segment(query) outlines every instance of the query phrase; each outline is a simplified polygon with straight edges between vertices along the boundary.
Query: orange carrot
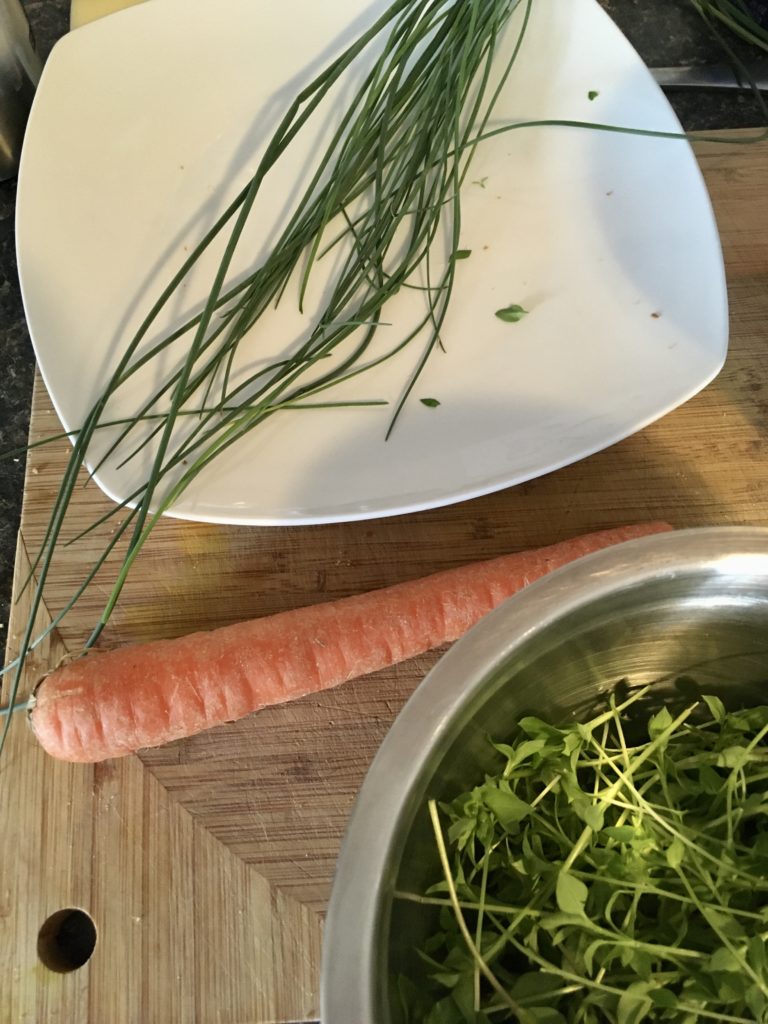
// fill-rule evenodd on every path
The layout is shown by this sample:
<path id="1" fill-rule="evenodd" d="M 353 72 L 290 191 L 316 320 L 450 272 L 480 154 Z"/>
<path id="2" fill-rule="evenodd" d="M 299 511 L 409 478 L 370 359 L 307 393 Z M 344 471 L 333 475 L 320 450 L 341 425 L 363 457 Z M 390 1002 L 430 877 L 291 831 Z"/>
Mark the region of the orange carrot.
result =
<path id="1" fill-rule="evenodd" d="M 672 528 L 665 523 L 649 523 L 590 534 L 537 550 L 518 553 L 441 572 L 379 590 L 188 636 L 88 655 L 51 673 L 38 687 L 30 719 L 40 744 L 54 757 L 75 762 L 99 761 L 192 735 L 216 725 L 242 717 L 265 706 L 298 698 L 396 663 L 456 639 L 502 601 L 541 576 L 581 556 L 617 543 Z"/>

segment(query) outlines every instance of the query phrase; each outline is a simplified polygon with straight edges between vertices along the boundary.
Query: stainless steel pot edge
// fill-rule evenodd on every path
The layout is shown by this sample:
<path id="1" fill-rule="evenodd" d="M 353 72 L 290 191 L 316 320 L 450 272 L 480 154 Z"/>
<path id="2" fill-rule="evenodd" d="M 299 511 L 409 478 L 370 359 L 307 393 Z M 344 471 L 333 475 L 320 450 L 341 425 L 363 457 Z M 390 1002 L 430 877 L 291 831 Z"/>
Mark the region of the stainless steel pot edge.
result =
<path id="1" fill-rule="evenodd" d="M 375 1018 L 375 924 L 384 887 L 391 849 L 382 837 L 393 835 L 404 797 L 419 780 L 424 762 L 403 757 L 403 752 L 423 748 L 425 736 L 438 736 L 496 663 L 538 631 L 544 630 L 566 610 L 595 601 L 619 588 L 628 588 L 646 581 L 687 572 L 727 572 L 734 558 L 748 559 L 753 573 L 768 576 L 768 528 L 726 526 L 681 530 L 630 541 L 579 559 L 533 584 L 501 605 L 453 645 L 421 682 L 391 727 L 372 763 L 352 811 L 338 859 L 326 923 L 321 975 L 321 1019 L 324 1024 L 381 1024 Z M 465 680 L 475 680 L 469 691 Z"/>

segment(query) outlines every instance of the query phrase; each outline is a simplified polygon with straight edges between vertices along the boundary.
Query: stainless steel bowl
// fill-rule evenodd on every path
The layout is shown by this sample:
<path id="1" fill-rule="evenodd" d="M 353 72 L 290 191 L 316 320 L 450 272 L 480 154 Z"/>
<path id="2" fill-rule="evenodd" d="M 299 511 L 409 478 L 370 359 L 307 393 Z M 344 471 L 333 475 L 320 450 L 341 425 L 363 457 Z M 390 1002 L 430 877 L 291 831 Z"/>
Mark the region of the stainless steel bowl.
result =
<path id="1" fill-rule="evenodd" d="M 561 721 L 581 712 L 622 679 L 671 691 L 687 678 L 730 702 L 756 703 L 768 700 L 768 529 L 724 527 L 675 532 L 635 541 L 586 557 L 540 581 L 505 603 L 454 645 L 422 682 L 397 719 L 373 761 L 353 811 L 338 862 L 325 933 L 321 994 L 322 1024 L 398 1024 L 397 1012 L 389 997 L 389 981 L 411 957 L 414 943 L 424 931 L 423 911 L 392 898 L 395 888 L 420 888 L 436 878 L 435 861 L 425 805 L 428 798 L 444 798 L 480 780 L 491 749 L 486 737 L 509 737 L 522 714 L 532 712 Z"/>

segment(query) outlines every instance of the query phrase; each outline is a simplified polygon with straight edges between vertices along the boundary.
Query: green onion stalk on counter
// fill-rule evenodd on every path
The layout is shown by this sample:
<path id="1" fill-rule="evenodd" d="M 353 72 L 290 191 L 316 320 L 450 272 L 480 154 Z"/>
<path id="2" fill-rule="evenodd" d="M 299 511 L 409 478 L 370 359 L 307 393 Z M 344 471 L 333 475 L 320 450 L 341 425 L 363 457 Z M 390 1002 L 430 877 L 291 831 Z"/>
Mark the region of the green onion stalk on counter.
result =
<path id="1" fill-rule="evenodd" d="M 723 26 L 747 42 L 768 52 L 768 3 L 764 0 L 691 0 L 694 6 L 705 19 L 712 28 Z"/>
<path id="2" fill-rule="evenodd" d="M 169 282 L 126 347 L 113 374 L 77 434 L 43 543 L 29 574 L 36 577 L 35 595 L 7 703 L 14 704 L 26 655 L 68 612 L 118 545 L 124 544 L 122 563 L 103 612 L 86 645 L 92 646 L 109 618 L 132 565 L 159 518 L 214 459 L 275 413 L 308 405 L 335 404 L 327 389 L 375 367 L 410 344 L 418 347 L 411 376 L 392 415 L 390 430 L 439 337 L 454 287 L 461 226 L 461 186 L 496 99 L 522 45 L 534 0 L 395 0 L 372 25 L 295 97 L 266 148 L 254 175 Z M 36 637 L 32 630 L 52 561 L 62 540 L 67 510 L 96 433 L 110 418 L 109 401 L 146 364 L 159 360 L 178 338 L 186 339 L 186 356 L 122 428 L 92 473 L 117 452 L 127 460 L 152 440 L 155 446 L 146 482 L 106 516 L 123 515 L 105 549 L 49 628 Z M 282 159 L 311 118 L 327 116 L 322 103 L 337 83 L 354 73 L 363 78 L 303 188 L 275 246 L 263 262 L 233 286 L 227 278 L 243 231 L 267 175 L 280 172 Z M 298 305 L 302 308 L 316 264 L 332 250 L 344 252 L 324 304 L 305 339 L 285 358 L 235 383 L 231 370 L 239 345 L 256 322 L 282 299 L 290 282 L 297 279 Z M 201 311 L 166 338 L 147 345 L 154 324 L 213 241 L 226 237 L 226 246 Z M 425 278 L 423 313 L 400 336 L 374 348 L 386 302 L 418 272 Z M 524 11 L 517 41 L 504 67 L 494 61 L 504 27 L 519 6 Z M 148 418 L 158 417 L 140 442 L 134 440 Z"/>
<path id="3" fill-rule="evenodd" d="M 331 389 L 376 367 L 408 347 L 413 351 L 412 368 L 388 419 L 391 431 L 439 339 L 466 251 L 461 248 L 462 190 L 476 147 L 490 137 L 520 128 L 560 126 L 679 139 L 687 136 L 574 121 L 521 122 L 490 128 L 488 119 L 525 39 L 536 0 L 395 0 L 378 19 L 296 96 L 265 149 L 254 174 L 169 281 L 122 352 L 114 371 L 78 430 L 42 542 L 25 584 L 35 589 L 17 657 L 3 672 L 13 672 L 5 706 L 15 707 L 26 656 L 62 621 L 112 555 L 120 566 L 85 649 L 92 647 L 109 619 L 133 565 L 158 520 L 213 461 L 273 415 L 337 405 L 378 405 L 379 401 L 336 402 Z M 50 625 L 38 633 L 34 628 L 53 561 L 66 539 L 67 513 L 82 470 L 89 465 L 93 476 L 109 458 L 127 462 L 152 445 L 147 477 L 127 498 L 84 532 L 92 531 L 114 516 L 115 525 L 107 543 Z M 277 242 L 263 261 L 232 283 L 235 255 L 265 179 L 279 173 L 294 141 L 311 120 L 328 116 L 324 105 L 333 87 L 359 81 L 316 165 L 309 171 Z M 244 377 L 233 372 L 242 341 L 273 305 L 290 297 L 303 310 L 310 282 L 324 257 L 334 258 L 336 268 L 308 331 L 283 358 Z M 199 311 L 171 333 L 155 341 L 152 331 L 210 247 L 223 240 L 224 250 Z M 128 421 L 116 421 L 111 402 L 146 366 L 161 366 L 177 344 L 185 346 L 183 360 L 171 370 L 157 373 L 160 382 Z M 384 331 L 387 301 L 403 288 L 418 288 L 424 298 L 422 312 L 395 337 Z M 107 425 L 116 432 L 105 454 L 93 458 L 93 438 Z M 512 305 L 495 315 L 513 324 L 528 312 Z M 499 45 L 517 11 L 513 40 L 499 60 Z M 0 739 L 1 750 L 12 716 L 7 713 Z M 423 404 L 436 408 L 439 397 L 428 397 Z"/>

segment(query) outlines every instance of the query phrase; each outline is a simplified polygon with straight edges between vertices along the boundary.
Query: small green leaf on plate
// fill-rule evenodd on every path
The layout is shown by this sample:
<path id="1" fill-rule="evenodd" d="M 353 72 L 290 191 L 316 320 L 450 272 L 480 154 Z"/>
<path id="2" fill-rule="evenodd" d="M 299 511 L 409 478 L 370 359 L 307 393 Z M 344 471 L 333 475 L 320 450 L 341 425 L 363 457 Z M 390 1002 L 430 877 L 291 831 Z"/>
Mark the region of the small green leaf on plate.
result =
<path id="1" fill-rule="evenodd" d="M 465 260 L 469 258 L 472 254 L 472 250 L 468 249 L 460 249 L 455 252 L 454 259 L 457 260 Z"/>
<path id="2" fill-rule="evenodd" d="M 523 317 L 527 315 L 528 311 L 518 304 L 514 304 L 496 311 L 496 317 L 507 323 L 518 323 Z"/>
<path id="3" fill-rule="evenodd" d="M 599 91 L 595 90 L 590 90 L 588 93 L 588 98 L 590 101 L 594 101 L 599 95 Z"/>
<path id="4" fill-rule="evenodd" d="M 419 401 L 424 405 L 429 408 L 436 408 L 440 406 L 440 401 L 434 398 L 423 398 Z"/>

